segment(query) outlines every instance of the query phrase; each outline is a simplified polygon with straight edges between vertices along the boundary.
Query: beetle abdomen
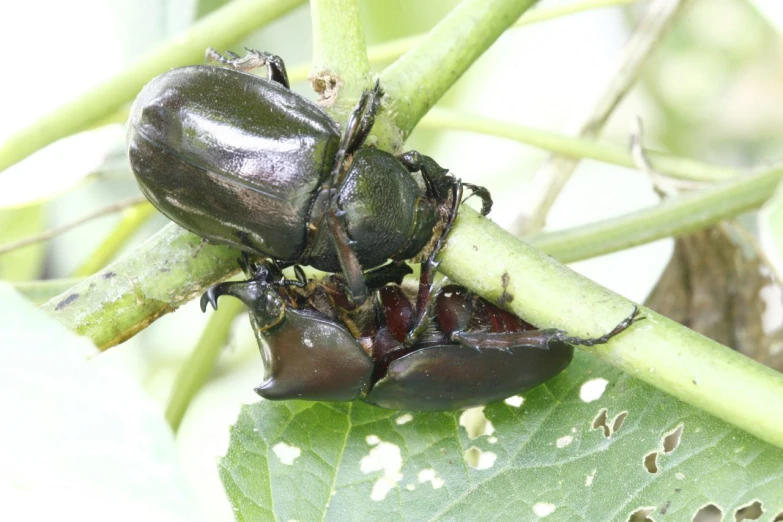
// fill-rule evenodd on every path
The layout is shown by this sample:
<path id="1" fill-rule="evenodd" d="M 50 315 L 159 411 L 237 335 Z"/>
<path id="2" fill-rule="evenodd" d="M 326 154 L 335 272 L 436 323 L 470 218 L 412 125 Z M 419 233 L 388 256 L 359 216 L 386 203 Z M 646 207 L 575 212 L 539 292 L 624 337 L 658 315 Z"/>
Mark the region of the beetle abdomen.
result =
<path id="1" fill-rule="evenodd" d="M 261 253 L 284 261 L 297 259 L 305 247 L 305 223 L 316 191 L 330 171 L 339 141 L 339 131 L 333 121 L 315 105 L 277 84 L 252 75 L 221 67 L 193 66 L 173 70 L 154 79 L 140 93 L 133 107 L 129 124 L 129 157 L 142 191 L 158 209 L 180 225 L 215 242 L 233 245 L 251 253 Z"/>

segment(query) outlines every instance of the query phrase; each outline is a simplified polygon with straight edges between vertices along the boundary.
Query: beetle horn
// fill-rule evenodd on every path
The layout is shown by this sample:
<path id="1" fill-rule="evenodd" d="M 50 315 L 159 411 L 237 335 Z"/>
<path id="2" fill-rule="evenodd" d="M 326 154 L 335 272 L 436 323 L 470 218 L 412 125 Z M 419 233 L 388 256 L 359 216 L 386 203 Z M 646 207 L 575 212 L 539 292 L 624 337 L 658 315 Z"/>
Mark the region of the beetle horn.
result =
<path id="1" fill-rule="evenodd" d="M 265 281 L 253 280 L 248 281 L 230 282 L 220 283 L 211 287 L 202 295 L 200 303 L 202 312 L 206 311 L 207 304 L 210 304 L 216 311 L 218 298 L 224 295 L 230 295 L 242 301 L 249 309 L 253 310 L 267 289 L 268 285 Z"/>

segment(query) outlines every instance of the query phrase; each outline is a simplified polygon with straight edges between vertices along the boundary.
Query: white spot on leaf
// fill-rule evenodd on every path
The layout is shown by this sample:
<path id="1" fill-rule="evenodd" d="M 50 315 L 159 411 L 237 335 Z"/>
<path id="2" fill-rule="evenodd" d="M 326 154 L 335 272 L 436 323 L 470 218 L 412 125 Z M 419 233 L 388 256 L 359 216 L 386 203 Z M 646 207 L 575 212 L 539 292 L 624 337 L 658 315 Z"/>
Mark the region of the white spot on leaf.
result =
<path id="1" fill-rule="evenodd" d="M 585 486 L 589 488 L 592 484 L 597 470 L 595 468 L 591 473 L 586 476 L 585 481 Z"/>
<path id="2" fill-rule="evenodd" d="M 400 416 L 395 420 L 395 421 L 397 425 L 403 425 L 413 420 L 413 416 L 410 414 L 404 414 Z"/>
<path id="3" fill-rule="evenodd" d="M 557 439 L 556 444 L 557 448 L 563 448 L 569 445 L 573 442 L 573 436 L 567 435 Z"/>
<path id="4" fill-rule="evenodd" d="M 433 489 L 437 489 L 441 488 L 444 484 L 443 480 L 437 477 L 435 470 L 431 468 L 426 469 L 422 470 L 418 473 L 418 482 L 423 483 L 430 482 Z"/>
<path id="5" fill-rule="evenodd" d="M 285 465 L 293 465 L 295 460 L 301 455 L 301 449 L 297 447 L 289 445 L 281 441 L 271 448 L 281 463 Z"/>
<path id="6" fill-rule="evenodd" d="M 505 403 L 510 406 L 518 408 L 522 406 L 524 402 L 524 398 L 521 396 L 515 395 L 504 400 Z"/>
<path id="7" fill-rule="evenodd" d="M 375 435 L 370 435 L 365 438 L 367 444 L 371 446 L 377 445 L 380 441 L 379 437 Z"/>
<path id="8" fill-rule="evenodd" d="M 539 502 L 534 505 L 533 508 L 534 513 L 540 518 L 543 518 L 551 514 L 555 511 L 555 505 L 548 503 Z"/>
<path id="9" fill-rule="evenodd" d="M 391 443 L 381 441 L 377 436 L 372 435 L 367 437 L 368 444 L 375 446 L 367 456 L 363 457 L 360 463 L 360 469 L 364 474 L 380 471 L 384 473 L 378 478 L 373 486 L 370 498 L 375 501 L 381 501 L 385 499 L 389 491 L 395 487 L 403 477 L 401 472 L 402 464 L 402 458 L 399 446 Z M 378 440 L 376 442 L 370 442 L 371 437 Z"/>
<path id="10" fill-rule="evenodd" d="M 603 394 L 608 384 L 608 381 L 602 378 L 596 378 L 588 381 L 583 384 L 580 389 L 580 398 L 585 402 L 592 402 L 599 399 Z"/>

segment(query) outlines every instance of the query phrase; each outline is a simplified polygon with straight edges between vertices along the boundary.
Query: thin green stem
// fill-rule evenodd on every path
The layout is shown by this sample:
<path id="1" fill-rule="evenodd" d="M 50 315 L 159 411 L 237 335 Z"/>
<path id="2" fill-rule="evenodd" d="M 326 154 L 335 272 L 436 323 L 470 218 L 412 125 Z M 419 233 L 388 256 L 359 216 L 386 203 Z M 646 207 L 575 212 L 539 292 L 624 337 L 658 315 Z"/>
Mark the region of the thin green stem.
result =
<path id="1" fill-rule="evenodd" d="M 151 78 L 174 67 L 203 60 L 205 48 L 212 46 L 219 48 L 227 47 L 257 28 L 282 15 L 301 4 L 304 0 L 236 0 L 200 20 L 182 34 L 158 47 L 118 74 L 13 135 L 0 146 L 0 172 L 54 141 L 82 130 L 131 101 Z"/>
<path id="2" fill-rule="evenodd" d="M 769 413 L 783 411 L 783 375 L 650 310 L 643 309 L 644 319 L 608 344 L 584 349 L 632 375 L 769 442 L 783 449 L 783 416 Z M 471 209 L 464 209 L 459 215 L 442 255 L 440 270 L 454 280 L 496 303 L 501 303 L 512 312 L 541 327 L 567 329 L 572 335 L 595 336 L 610 330 L 631 311 L 634 304 L 574 272 L 545 254 L 527 245 Z"/>
<path id="3" fill-rule="evenodd" d="M 483 117 L 455 110 L 435 107 L 421 121 L 419 127 L 424 128 L 462 130 L 510 139 L 570 157 L 595 160 L 620 166 L 637 169 L 637 166 L 630 152 L 625 148 L 614 145 L 581 138 L 568 137 L 551 132 Z M 707 164 L 658 152 L 648 151 L 647 155 L 652 165 L 658 172 L 674 178 L 696 181 L 716 181 L 730 179 L 735 177 L 741 173 L 735 169 Z"/>
<path id="4" fill-rule="evenodd" d="M 104 241 L 74 273 L 74 277 L 87 277 L 97 272 L 109 263 L 135 232 L 155 214 L 155 209 L 151 204 L 146 203 L 135 207 L 126 209 L 120 222 Z"/>
<path id="5" fill-rule="evenodd" d="M 661 45 L 668 29 L 689 4 L 689 0 L 651 0 L 633 33 L 623 48 L 621 59 L 609 83 L 593 105 L 589 114 L 578 124 L 577 133 L 582 139 L 597 139 L 612 113 L 636 82 L 640 72 L 654 51 Z M 521 212 L 517 220 L 519 227 L 518 233 L 526 235 L 540 231 L 544 226 L 549 211 L 562 190 L 579 164 L 579 159 L 551 155 L 537 170 L 530 181 L 529 189 L 525 193 Z"/>
<path id="6" fill-rule="evenodd" d="M 241 301 L 234 299 L 226 299 L 221 301 L 220 308 L 212 314 L 194 350 L 178 372 L 165 414 L 167 420 L 172 428 L 176 432 L 192 400 L 200 389 L 207 381 L 219 357 L 227 342 L 234 319 L 247 309 Z"/>
<path id="7" fill-rule="evenodd" d="M 665 201 L 658 205 L 621 216 L 561 231 L 536 235 L 528 240 L 529 244 L 565 263 L 581 260 L 625 249 L 664 238 L 683 235 L 709 226 L 760 206 L 772 196 L 783 175 L 783 167 L 778 167 L 750 175 L 745 175 L 698 192 L 688 193 Z"/>
<path id="8" fill-rule="evenodd" d="M 435 104 L 441 97 L 485 50 L 533 4 L 535 0 L 463 0 L 456 8 L 428 33 L 426 37 L 382 73 L 380 81 L 387 93 L 387 106 L 395 116 L 395 122 L 404 137 L 408 136 L 417 123 Z"/>

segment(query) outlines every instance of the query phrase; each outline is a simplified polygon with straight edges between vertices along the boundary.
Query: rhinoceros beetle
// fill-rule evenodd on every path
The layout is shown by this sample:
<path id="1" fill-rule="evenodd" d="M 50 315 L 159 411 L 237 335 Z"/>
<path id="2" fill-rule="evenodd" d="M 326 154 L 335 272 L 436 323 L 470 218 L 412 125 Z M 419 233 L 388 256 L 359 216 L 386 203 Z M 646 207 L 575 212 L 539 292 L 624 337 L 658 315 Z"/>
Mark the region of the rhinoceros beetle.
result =
<path id="1" fill-rule="evenodd" d="M 279 265 L 267 262 L 259 265 L 243 263 L 248 281 L 220 283 L 202 295 L 201 306 L 204 311 L 208 303 L 216 309 L 218 296 L 231 295 L 240 299 L 248 306 L 265 367 L 265 380 L 255 391 L 264 398 L 274 400 L 301 399 L 324 401 L 347 401 L 359 399 L 385 408 L 414 411 L 455 409 L 480 405 L 503 399 L 547 381 L 567 367 L 572 360 L 574 345 L 592 345 L 605 343 L 639 319 L 637 309 L 607 334 L 597 338 L 570 337 L 562 330 L 550 329 L 540 330 L 459 286 L 441 283 L 428 294 L 426 325 L 415 339 L 410 336 L 417 314 L 410 299 L 399 283 L 405 272 L 399 266 L 393 271 L 381 269 L 367 273 L 368 286 L 375 289 L 373 299 L 360 306 L 350 301 L 340 276 L 331 276 L 319 282 L 306 283 L 300 272 L 295 282 L 283 279 Z"/>
<path id="2" fill-rule="evenodd" d="M 242 58 L 230 52 L 227 59 L 210 49 L 206 55 L 213 64 L 176 68 L 151 80 L 138 95 L 131 111 L 128 133 L 128 150 L 131 166 L 143 193 L 158 210 L 183 227 L 210 241 L 234 246 L 251 255 L 275 259 L 287 265 L 305 264 L 327 272 L 342 271 L 346 278 L 349 298 L 360 303 L 367 297 L 362 271 L 393 260 L 412 259 L 432 241 L 440 206 L 455 198 L 463 184 L 430 158 L 413 151 L 398 156 L 363 145 L 375 121 L 383 93 L 379 85 L 362 95 L 341 133 L 337 123 L 318 106 L 291 91 L 283 61 L 275 55 L 251 50 Z M 493 202 L 484 188 L 464 183 L 482 199 L 484 215 Z M 251 75 L 248 71 L 265 66 L 268 78 Z M 422 191 L 411 173 L 420 172 L 426 190 Z"/>

